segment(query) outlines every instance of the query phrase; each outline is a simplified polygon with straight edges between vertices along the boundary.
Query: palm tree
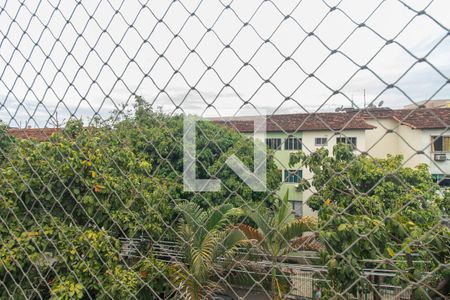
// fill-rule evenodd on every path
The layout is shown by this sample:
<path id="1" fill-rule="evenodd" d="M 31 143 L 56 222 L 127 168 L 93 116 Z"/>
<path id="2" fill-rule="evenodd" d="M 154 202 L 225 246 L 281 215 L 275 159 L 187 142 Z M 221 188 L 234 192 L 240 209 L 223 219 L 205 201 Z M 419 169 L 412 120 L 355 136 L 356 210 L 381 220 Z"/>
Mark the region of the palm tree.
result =
<path id="1" fill-rule="evenodd" d="M 236 249 L 240 242 L 246 239 L 244 234 L 237 228 L 231 226 L 231 221 L 237 216 L 242 215 L 242 210 L 235 208 L 230 205 L 224 205 L 206 210 L 201 209 L 199 206 L 193 203 L 185 203 L 178 208 L 183 216 L 178 229 L 178 233 L 181 238 L 179 242 L 184 255 L 183 260 L 176 265 L 177 270 L 175 278 L 175 282 L 178 286 L 180 294 L 178 296 L 189 299 L 205 299 L 220 288 L 214 281 L 213 277 L 217 276 L 225 267 L 225 265 L 231 262 Z"/>
<path id="2" fill-rule="evenodd" d="M 286 193 L 283 199 L 280 199 L 275 205 L 273 210 L 262 214 L 261 211 L 247 210 L 246 215 L 256 224 L 256 228 L 248 225 L 243 224 L 238 226 L 247 238 L 254 241 L 257 248 L 272 264 L 272 270 L 271 279 L 273 299 L 281 299 L 283 294 L 277 274 L 278 270 L 277 266 L 277 262 L 280 257 L 293 252 L 302 241 L 301 236 L 305 232 L 314 230 L 314 223 L 309 220 L 296 219 L 288 199 L 288 193 Z"/>

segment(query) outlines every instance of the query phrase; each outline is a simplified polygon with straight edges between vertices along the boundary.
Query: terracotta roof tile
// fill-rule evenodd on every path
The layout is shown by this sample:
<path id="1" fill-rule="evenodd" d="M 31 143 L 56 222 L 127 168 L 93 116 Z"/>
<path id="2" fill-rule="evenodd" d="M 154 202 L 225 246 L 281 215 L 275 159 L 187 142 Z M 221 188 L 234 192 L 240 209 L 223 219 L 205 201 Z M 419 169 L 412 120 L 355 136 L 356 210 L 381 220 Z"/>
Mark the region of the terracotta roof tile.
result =
<path id="1" fill-rule="evenodd" d="M 62 129 L 54 128 L 11 128 L 7 130 L 9 134 L 17 138 L 24 139 L 31 139 L 39 141 L 44 141 L 48 139 L 49 137 L 55 133 L 60 131 Z"/>
<path id="2" fill-rule="evenodd" d="M 287 132 L 304 131 L 310 131 L 331 130 L 335 131 L 356 129 L 361 130 L 374 129 L 375 127 L 367 123 L 362 117 L 356 116 L 342 112 L 332 112 L 334 113 L 292 114 L 284 114 L 268 116 L 267 119 L 267 132 L 276 132 L 283 131 Z M 214 122 L 234 128 L 241 132 L 253 132 L 253 121 L 239 119 L 231 120 L 215 120 Z"/>
<path id="3" fill-rule="evenodd" d="M 438 129 L 450 127 L 450 108 L 431 108 L 401 109 L 397 110 L 382 108 L 383 109 L 358 110 L 343 112 L 318 113 L 308 114 L 304 113 L 300 114 L 284 114 L 267 116 L 267 132 L 319 131 L 365 130 L 377 128 L 365 122 L 369 119 L 384 119 L 389 118 L 415 129 Z M 45 141 L 52 135 L 62 129 L 55 128 L 28 128 L 24 129 L 12 128 L 7 132 L 14 137 L 25 139 L 33 139 L 39 141 Z M 218 124 L 222 124 L 236 129 L 241 132 L 253 132 L 253 121 L 245 120 L 241 118 L 236 119 L 222 120 L 212 120 Z"/>
<path id="4" fill-rule="evenodd" d="M 401 109 L 397 110 L 385 109 L 378 109 L 366 111 L 352 112 L 351 114 L 360 116 L 365 119 L 376 119 L 391 118 L 405 125 L 415 129 L 437 129 L 450 127 L 450 108 L 417 108 L 415 109 Z"/>
<path id="5" fill-rule="evenodd" d="M 405 125 L 409 126 L 413 128 L 422 129 L 433 129 L 448 128 L 450 125 L 450 108 L 422 108 L 424 109 L 407 110 L 403 110 L 399 111 L 395 114 L 394 119 Z"/>

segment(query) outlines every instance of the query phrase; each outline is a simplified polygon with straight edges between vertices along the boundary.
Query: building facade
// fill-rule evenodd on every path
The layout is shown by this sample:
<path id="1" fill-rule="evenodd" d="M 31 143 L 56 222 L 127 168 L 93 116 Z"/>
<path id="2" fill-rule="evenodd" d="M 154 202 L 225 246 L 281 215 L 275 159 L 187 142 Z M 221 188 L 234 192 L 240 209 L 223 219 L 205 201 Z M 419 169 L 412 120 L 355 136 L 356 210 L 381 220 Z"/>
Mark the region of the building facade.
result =
<path id="1" fill-rule="evenodd" d="M 385 158 L 389 155 L 403 155 L 405 167 L 414 167 L 420 164 L 428 164 L 430 172 L 438 183 L 442 186 L 450 186 L 450 108 L 439 108 L 430 108 L 402 109 L 396 110 L 385 108 L 349 109 L 339 112 L 304 114 L 287 114 L 267 116 L 267 123 L 266 146 L 273 151 L 274 158 L 282 179 L 282 183 L 278 193 L 283 197 L 287 191 L 294 211 L 297 216 L 314 215 L 313 211 L 307 206 L 306 201 L 314 190 L 300 192 L 296 189 L 300 179 L 310 180 L 313 175 L 309 170 L 298 165 L 290 166 L 289 162 L 291 153 L 303 150 L 307 155 L 322 147 L 327 148 L 331 153 L 334 146 L 338 143 L 347 143 L 353 145 L 356 152 L 365 153 L 376 158 Z M 8 129 L 10 134 L 19 138 L 35 139 L 41 141 L 48 139 L 53 134 L 61 129 L 52 128 L 28 128 L 24 129 Z M 235 129 L 247 136 L 253 136 L 253 121 L 229 118 L 222 120 L 213 121 Z"/>
<path id="2" fill-rule="evenodd" d="M 403 155 L 405 167 L 414 167 L 420 164 L 427 164 L 432 175 L 441 186 L 450 186 L 450 108 L 428 108 L 395 110 L 386 108 L 371 108 L 360 110 L 347 109 L 341 112 L 337 112 L 310 114 L 295 114 L 275 115 L 267 117 L 267 130 L 266 143 L 268 148 L 274 150 L 274 158 L 281 174 L 282 184 L 278 192 L 281 197 L 289 190 L 289 198 L 296 216 L 314 215 L 313 211 L 306 205 L 306 201 L 314 190 L 299 192 L 296 188 L 300 179 L 310 180 L 313 175 L 309 170 L 298 165 L 290 166 L 289 162 L 290 154 L 302 149 L 307 155 L 322 147 L 326 148 L 331 152 L 336 143 L 345 143 L 352 144 L 357 152 L 366 153 L 375 158 L 385 158 L 389 155 Z M 252 122 L 237 120 L 221 121 L 246 135 L 252 135 L 253 130 Z"/>
<path id="3" fill-rule="evenodd" d="M 306 205 L 306 201 L 313 192 L 313 189 L 307 191 L 299 192 L 297 188 L 299 180 L 303 179 L 310 180 L 313 175 L 308 169 L 302 168 L 299 164 L 291 166 L 289 162 L 291 154 L 301 150 L 308 154 L 313 152 L 320 148 L 325 147 L 331 152 L 334 146 L 338 143 L 345 143 L 352 144 L 356 151 L 365 151 L 366 143 L 366 132 L 377 128 L 371 125 L 360 116 L 352 116 L 349 114 L 333 112 L 333 113 L 299 114 L 292 114 L 274 115 L 267 118 L 266 146 L 273 152 L 275 162 L 278 167 L 282 181 L 278 194 L 282 198 L 287 192 L 294 212 L 297 216 L 314 215 L 314 212 Z M 253 132 L 253 121 L 238 119 L 228 119 L 225 121 L 216 121 L 237 130 L 247 136 L 252 136 Z"/>

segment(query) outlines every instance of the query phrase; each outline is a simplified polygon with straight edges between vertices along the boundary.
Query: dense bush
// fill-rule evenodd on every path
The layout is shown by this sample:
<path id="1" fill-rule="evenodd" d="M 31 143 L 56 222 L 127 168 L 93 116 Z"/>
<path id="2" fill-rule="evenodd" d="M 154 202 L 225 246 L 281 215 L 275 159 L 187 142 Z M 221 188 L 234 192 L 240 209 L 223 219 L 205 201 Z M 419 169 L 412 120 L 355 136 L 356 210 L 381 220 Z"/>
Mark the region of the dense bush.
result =
<path id="1" fill-rule="evenodd" d="M 178 203 L 194 202 L 203 207 L 224 203 L 236 206 L 263 200 L 268 206 L 273 200 L 272 193 L 254 193 L 230 170 L 223 166 L 224 159 L 231 153 L 236 153 L 250 168 L 253 160 L 253 143 L 236 132 L 207 121 L 200 122 L 197 141 L 200 165 L 198 177 L 207 177 L 209 173 L 223 180 L 223 186 L 221 193 L 192 193 L 183 191 L 182 181 L 183 163 L 182 153 L 183 117 L 165 115 L 154 111 L 140 97 L 132 113 L 114 115 L 104 123 L 94 119 L 89 125 L 77 120 L 69 121 L 64 129 L 46 141 L 20 140 L 12 141 L 6 132 L 6 127 L 0 130 L 0 144 L 8 156 L 0 169 L 0 282 L 0 298 L 24 299 L 29 298 L 128 298 L 133 295 L 139 298 L 150 299 L 168 294 L 172 288 L 170 281 L 172 270 L 154 258 L 150 250 L 151 242 L 174 237 Z M 145 240 L 136 258 L 122 257 L 123 238 L 141 238 Z M 271 159 L 268 163 L 268 190 L 276 190 L 280 179 L 274 163 Z"/>
<path id="2" fill-rule="evenodd" d="M 357 155 L 346 145 L 337 145 L 331 157 L 326 149 L 321 149 L 307 156 L 302 151 L 291 156 L 291 163 L 295 164 L 300 161 L 314 173 L 312 182 L 315 192 L 308 200 L 308 206 L 318 211 L 320 234 L 321 239 L 326 249 L 322 256 L 328 268 L 327 277 L 331 283 L 325 287 L 331 296 L 338 292 L 350 292 L 355 295 L 365 289 L 372 289 L 380 283 L 380 278 L 375 275 L 371 283 L 363 275 L 366 268 L 391 269 L 396 270 L 397 276 L 391 283 L 397 285 L 412 286 L 413 292 L 412 299 L 427 299 L 438 292 L 444 293 L 443 287 L 449 282 L 450 274 L 445 265 L 449 263 L 450 253 L 448 246 L 450 242 L 450 230 L 442 221 L 447 212 L 449 199 L 447 194 L 443 196 L 425 164 L 412 168 L 404 167 L 402 156 L 391 156 L 385 159 L 376 159 L 366 155 Z M 298 187 L 303 189 L 311 187 L 306 181 Z M 428 291 L 417 286 L 429 285 Z"/>
<path id="3" fill-rule="evenodd" d="M 8 152 L 10 148 L 11 144 L 13 144 L 15 140 L 15 138 L 9 135 L 8 136 L 7 130 L 8 128 L 6 124 L 4 124 L 0 119 L 0 166 L 4 163 L 5 157 L 5 156 Z"/>

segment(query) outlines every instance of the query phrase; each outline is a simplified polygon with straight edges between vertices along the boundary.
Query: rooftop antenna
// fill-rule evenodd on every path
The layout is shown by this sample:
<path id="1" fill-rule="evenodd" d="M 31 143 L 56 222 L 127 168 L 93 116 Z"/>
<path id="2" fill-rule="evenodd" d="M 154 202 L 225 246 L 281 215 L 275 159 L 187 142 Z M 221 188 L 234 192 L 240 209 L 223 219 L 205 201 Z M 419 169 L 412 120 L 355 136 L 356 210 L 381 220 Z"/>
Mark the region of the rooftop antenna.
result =
<path id="1" fill-rule="evenodd" d="M 364 108 L 366 108 L 366 91 L 364 88 L 363 92 L 364 104 Z"/>

